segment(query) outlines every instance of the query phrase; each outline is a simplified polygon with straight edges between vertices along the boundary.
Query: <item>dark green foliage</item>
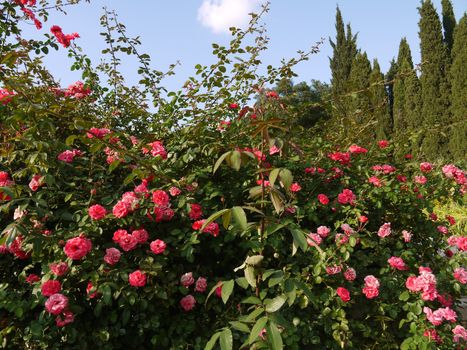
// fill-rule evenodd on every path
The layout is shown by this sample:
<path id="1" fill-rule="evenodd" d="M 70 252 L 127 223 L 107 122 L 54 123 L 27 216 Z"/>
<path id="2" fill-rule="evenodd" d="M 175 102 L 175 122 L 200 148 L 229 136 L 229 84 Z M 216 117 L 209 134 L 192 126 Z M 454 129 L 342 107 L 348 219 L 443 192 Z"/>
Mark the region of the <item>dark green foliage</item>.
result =
<path id="1" fill-rule="evenodd" d="M 374 138 L 373 130 L 375 126 L 373 125 L 371 116 L 373 111 L 368 88 L 369 88 L 370 83 L 369 79 L 371 71 L 371 65 L 366 53 L 362 53 L 358 52 L 352 66 L 351 73 L 349 79 L 349 89 L 352 93 L 347 98 L 349 110 L 349 115 L 346 119 L 347 129 L 348 136 L 352 135 L 357 137 L 362 144 L 363 144 Z M 362 142 L 362 137 L 366 139 Z"/>
<path id="2" fill-rule="evenodd" d="M 386 85 L 385 85 L 387 93 L 388 99 L 389 109 L 391 117 L 392 119 L 393 113 L 393 103 L 394 99 L 393 94 L 393 89 L 394 85 L 393 81 L 395 78 L 397 71 L 397 64 L 396 62 L 393 58 L 390 63 L 390 67 L 388 71 L 385 76 L 386 81 Z"/>
<path id="3" fill-rule="evenodd" d="M 449 57 L 451 52 L 453 44 L 453 38 L 454 32 L 456 25 L 456 21 L 453 9 L 452 2 L 449 0 L 442 0 L 442 18 L 444 33 L 444 40 L 446 44 L 447 51 Z"/>
<path id="4" fill-rule="evenodd" d="M 375 135 L 378 140 L 387 139 L 391 136 L 392 130 L 392 121 L 389 108 L 388 99 L 384 84 L 384 76 L 381 72 L 378 61 L 375 58 L 373 65 L 373 69 L 370 75 L 370 99 L 373 111 L 373 119 L 377 122 L 376 126 Z"/>
<path id="5" fill-rule="evenodd" d="M 346 32 L 340 10 L 337 7 L 336 16 L 336 37 L 335 41 L 330 40 L 330 43 L 333 49 L 333 56 L 330 60 L 330 65 L 332 76 L 331 80 L 332 86 L 332 96 L 334 100 L 334 105 L 335 109 L 333 115 L 339 117 L 347 114 L 346 105 L 342 95 L 346 93 L 348 88 L 347 82 L 350 75 L 353 60 L 357 52 L 356 45 L 356 36 L 352 35 L 350 25 L 347 25 L 347 34 Z"/>
<path id="6" fill-rule="evenodd" d="M 464 15 L 456 28 L 452 53 L 453 60 L 450 69 L 450 78 L 452 91 L 451 96 L 452 128 L 451 127 L 449 148 L 452 158 L 458 160 L 465 159 L 467 147 L 467 15 Z"/>
<path id="7" fill-rule="evenodd" d="M 329 114 L 326 108 L 329 100 L 330 92 L 330 86 L 327 84 L 313 79 L 310 86 L 305 81 L 294 85 L 290 79 L 282 79 L 277 85 L 275 90 L 282 98 L 282 100 L 287 107 L 289 113 L 294 114 L 294 120 L 300 125 L 306 128 L 312 128 L 318 121 L 328 118 Z"/>
<path id="8" fill-rule="evenodd" d="M 419 22 L 420 32 L 422 68 L 422 72 L 420 80 L 422 89 L 422 114 L 424 118 L 424 122 L 425 134 L 422 143 L 422 153 L 426 159 L 432 159 L 442 155 L 446 148 L 447 139 L 446 134 L 446 126 L 449 121 L 449 88 L 446 76 L 446 71 L 447 61 L 446 50 L 442 35 L 440 19 L 431 1 L 428 0 L 423 2 L 419 10 L 421 17 Z"/>
<path id="9" fill-rule="evenodd" d="M 406 131 L 409 139 L 408 144 L 408 149 L 415 155 L 419 153 L 420 139 L 421 135 L 419 126 L 423 123 L 423 120 L 421 112 L 420 82 L 416 72 L 414 69 L 409 70 L 409 67 L 406 62 L 401 69 L 409 71 L 404 81 L 404 88 L 405 104 L 404 109 L 405 113 L 407 130 Z"/>

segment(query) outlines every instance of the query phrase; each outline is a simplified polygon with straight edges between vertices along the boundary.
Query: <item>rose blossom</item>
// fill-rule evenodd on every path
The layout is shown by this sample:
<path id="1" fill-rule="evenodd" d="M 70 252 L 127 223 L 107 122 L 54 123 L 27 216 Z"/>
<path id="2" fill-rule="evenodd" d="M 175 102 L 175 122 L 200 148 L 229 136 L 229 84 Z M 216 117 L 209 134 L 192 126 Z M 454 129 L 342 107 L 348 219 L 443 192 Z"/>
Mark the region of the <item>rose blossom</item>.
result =
<path id="1" fill-rule="evenodd" d="M 467 340 L 467 331 L 464 327 L 460 325 L 456 325 L 452 331 L 453 335 L 454 333 L 453 341 L 457 343 L 460 342 L 461 339 L 466 340 Z"/>
<path id="2" fill-rule="evenodd" d="M 26 279 L 26 282 L 30 284 L 33 284 L 39 282 L 41 280 L 39 276 L 35 274 L 29 274 Z"/>
<path id="3" fill-rule="evenodd" d="M 362 290 L 362 291 L 365 295 L 367 299 L 371 299 L 375 298 L 379 295 L 379 291 L 377 288 L 365 287 Z"/>
<path id="4" fill-rule="evenodd" d="M 382 238 L 384 238 L 390 235 L 391 233 L 391 223 L 385 223 L 379 228 L 378 232 L 378 236 Z"/>
<path id="5" fill-rule="evenodd" d="M 134 287 L 141 287 L 145 286 L 147 277 L 144 273 L 139 270 L 137 270 L 129 274 L 128 279 L 129 277 L 129 284 Z"/>
<path id="6" fill-rule="evenodd" d="M 197 292 L 204 293 L 207 287 L 207 282 L 206 278 L 200 277 L 199 277 L 196 282 L 194 291 L 195 290 Z"/>
<path id="7" fill-rule="evenodd" d="M 200 204 L 193 203 L 191 204 L 190 205 L 189 218 L 192 220 L 196 220 L 200 219 L 203 215 L 202 208 Z"/>
<path id="8" fill-rule="evenodd" d="M 116 243 L 119 243 L 120 240 L 123 236 L 128 234 L 127 230 L 119 229 L 118 230 L 114 232 L 112 240 Z"/>
<path id="9" fill-rule="evenodd" d="M 344 272 L 344 276 L 347 281 L 354 281 L 356 278 L 356 273 L 355 269 L 351 268 L 346 268 L 348 269 Z"/>
<path id="10" fill-rule="evenodd" d="M 91 219 L 95 220 L 99 220 L 103 218 L 104 218 L 107 213 L 106 209 L 102 206 L 98 204 L 89 207 L 88 212 Z"/>
<path id="11" fill-rule="evenodd" d="M 68 298 L 60 293 L 57 293 L 52 295 L 46 300 L 45 305 L 46 310 L 51 314 L 56 315 L 58 315 L 68 307 Z"/>
<path id="12" fill-rule="evenodd" d="M 364 278 L 365 286 L 370 288 L 374 288 L 378 289 L 380 287 L 380 283 L 378 279 L 372 275 L 368 275 Z"/>
<path id="13" fill-rule="evenodd" d="M 64 310 L 61 314 L 56 317 L 56 323 L 57 327 L 62 327 L 66 325 L 74 322 L 74 315 L 71 311 L 67 310 Z"/>
<path id="14" fill-rule="evenodd" d="M 185 288 L 187 288 L 193 284 L 195 282 L 193 276 L 192 277 L 192 272 L 188 272 L 190 273 L 186 273 L 180 277 L 180 282 Z"/>
<path id="15" fill-rule="evenodd" d="M 349 147 L 349 152 L 354 154 L 358 154 L 367 153 L 368 151 L 368 150 L 355 144 Z"/>
<path id="16" fill-rule="evenodd" d="M 169 203 L 170 199 L 168 195 L 165 191 L 161 190 L 157 190 L 153 192 L 152 199 L 153 203 L 159 206 L 163 207 L 167 207 Z"/>
<path id="17" fill-rule="evenodd" d="M 445 235 L 447 235 L 449 232 L 447 227 L 442 225 L 438 225 L 440 226 L 437 226 L 437 231 Z"/>
<path id="18" fill-rule="evenodd" d="M 43 185 L 43 181 L 44 177 L 39 174 L 35 174 L 29 184 L 29 188 L 33 191 L 35 192 L 36 191 Z"/>
<path id="19" fill-rule="evenodd" d="M 378 145 L 380 149 L 383 149 L 389 146 L 389 142 L 386 140 L 380 140 L 379 142 L 378 140 Z"/>
<path id="20" fill-rule="evenodd" d="M 79 260 L 86 256 L 92 249 L 92 245 L 91 241 L 83 236 L 79 236 L 68 240 L 65 245 L 64 251 L 67 256 L 73 260 Z"/>
<path id="21" fill-rule="evenodd" d="M 136 248 L 138 243 L 136 237 L 127 233 L 124 234 L 123 233 L 118 242 L 119 246 L 126 252 L 130 251 Z"/>
<path id="22" fill-rule="evenodd" d="M 118 218 L 122 218 L 126 216 L 130 213 L 131 209 L 127 202 L 120 200 L 115 205 L 112 210 L 113 215 Z"/>
<path id="23" fill-rule="evenodd" d="M 166 243 L 163 241 L 159 239 L 155 240 L 150 243 L 150 247 L 151 251 L 155 254 L 161 254 L 165 251 L 166 247 Z"/>
<path id="24" fill-rule="evenodd" d="M 326 267 L 326 271 L 328 275 L 332 275 L 340 273 L 342 269 L 341 266 L 333 265 L 335 266 L 330 266 Z"/>
<path id="25" fill-rule="evenodd" d="M 318 200 L 321 204 L 325 205 L 329 204 L 329 198 L 324 194 L 318 194 Z"/>
<path id="26" fill-rule="evenodd" d="M 417 276 L 409 276 L 407 279 L 405 284 L 407 289 L 408 289 L 413 292 L 418 292 L 422 290 L 422 285 L 420 284 Z"/>
<path id="27" fill-rule="evenodd" d="M 324 226 L 320 226 L 317 228 L 317 232 L 322 238 L 326 238 L 329 234 L 331 231 L 329 227 Z"/>
<path id="28" fill-rule="evenodd" d="M 145 229 L 141 228 L 142 229 L 134 230 L 132 231 L 131 235 L 136 238 L 137 243 L 142 244 L 146 243 L 149 238 L 149 234 L 148 233 Z"/>
<path id="29" fill-rule="evenodd" d="M 56 276 L 62 276 L 68 272 L 69 268 L 67 263 L 65 262 L 60 262 L 56 263 L 51 263 L 49 266 L 51 272 Z"/>
<path id="30" fill-rule="evenodd" d="M 459 267 L 461 268 L 456 268 L 454 271 L 454 278 L 460 282 L 460 283 L 465 284 L 467 283 L 467 270 L 463 269 L 465 268 Z"/>
<path id="31" fill-rule="evenodd" d="M 402 233 L 404 240 L 406 243 L 410 242 L 412 237 L 412 233 L 406 230 L 403 230 Z"/>
<path id="32" fill-rule="evenodd" d="M 302 189 L 301 187 L 298 183 L 293 183 L 292 185 L 291 183 L 290 190 L 290 191 L 296 193 L 294 192 L 298 192 Z"/>
<path id="33" fill-rule="evenodd" d="M 183 309 L 183 310 L 187 312 L 191 310 L 195 307 L 196 302 L 195 298 L 191 295 L 187 295 L 180 300 L 180 305 Z"/>
<path id="34" fill-rule="evenodd" d="M 217 237 L 219 233 L 219 226 L 216 222 L 212 222 L 206 226 L 203 230 L 202 232 L 204 233 L 208 233 L 214 236 L 215 237 Z M 199 220 L 194 222 L 192 226 L 192 228 L 195 230 L 200 230 L 206 220 L 202 219 L 204 220 Z"/>
<path id="35" fill-rule="evenodd" d="M 321 236 L 315 233 L 309 233 L 308 235 L 307 242 L 309 246 L 314 246 L 318 245 L 318 246 L 322 243 L 322 239 Z"/>
<path id="36" fill-rule="evenodd" d="M 343 302 L 347 302 L 350 301 L 350 293 L 346 288 L 342 287 L 338 287 L 337 290 L 337 294 L 341 299 Z"/>
<path id="37" fill-rule="evenodd" d="M 426 173 L 430 172 L 433 168 L 433 164 L 426 162 L 424 162 L 420 164 L 420 170 L 425 173 Z"/>
<path id="38" fill-rule="evenodd" d="M 174 197 L 180 195 L 182 192 L 179 188 L 172 186 L 169 190 L 170 195 Z"/>
<path id="39" fill-rule="evenodd" d="M 355 200 L 356 200 L 356 197 L 350 189 L 345 189 L 340 193 L 338 195 L 338 202 L 341 204 L 348 204 L 353 205 Z"/>
<path id="40" fill-rule="evenodd" d="M 107 248 L 106 251 L 106 253 L 104 257 L 104 261 L 108 264 L 110 265 L 114 265 L 120 260 L 121 254 L 119 250 L 115 248 Z"/>
<path id="41" fill-rule="evenodd" d="M 389 262 L 390 266 L 398 270 L 407 270 L 408 268 L 402 258 L 393 256 L 392 257 L 388 259 L 388 264 Z"/>

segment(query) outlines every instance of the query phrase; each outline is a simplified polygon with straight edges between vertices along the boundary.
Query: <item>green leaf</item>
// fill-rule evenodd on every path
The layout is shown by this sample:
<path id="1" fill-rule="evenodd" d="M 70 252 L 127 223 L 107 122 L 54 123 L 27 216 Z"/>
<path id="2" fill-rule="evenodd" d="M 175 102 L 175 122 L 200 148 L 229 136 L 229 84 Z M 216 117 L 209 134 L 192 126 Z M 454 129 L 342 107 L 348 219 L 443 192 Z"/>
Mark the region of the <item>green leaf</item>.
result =
<path id="1" fill-rule="evenodd" d="M 268 282 L 268 287 L 270 288 L 280 283 L 284 278 L 284 273 L 281 271 L 275 271 L 271 276 Z"/>
<path id="2" fill-rule="evenodd" d="M 272 170 L 271 170 L 269 174 L 269 181 L 271 186 L 273 186 L 275 182 L 276 181 L 280 171 L 281 171 L 281 168 L 276 168 Z"/>
<path id="3" fill-rule="evenodd" d="M 272 350 L 282 350 L 283 348 L 283 343 L 281 335 L 275 323 L 271 321 L 270 321 L 268 326 L 267 329 L 267 338 Z"/>
<path id="4" fill-rule="evenodd" d="M 286 301 L 287 300 L 287 296 L 283 294 L 281 295 L 276 297 L 265 302 L 265 306 L 266 312 L 268 312 L 272 313 L 278 311 L 283 305 Z"/>
<path id="5" fill-rule="evenodd" d="M 260 307 L 258 307 L 248 315 L 246 316 L 245 321 L 246 322 L 252 322 L 260 315 L 264 312 L 264 308 Z"/>
<path id="6" fill-rule="evenodd" d="M 279 176 L 285 188 L 288 190 L 292 184 L 293 180 L 293 177 L 291 171 L 287 169 L 283 168 L 284 169 L 281 169 Z"/>
<path id="7" fill-rule="evenodd" d="M 245 333 L 249 333 L 250 331 L 249 327 L 245 324 L 237 321 L 232 321 L 230 322 L 229 322 L 232 327 L 233 328 L 237 330 Z"/>
<path id="8" fill-rule="evenodd" d="M 240 277 L 235 279 L 236 282 L 240 287 L 244 289 L 248 288 L 249 285 L 248 282 L 245 277 Z"/>
<path id="9" fill-rule="evenodd" d="M 261 300 L 255 296 L 250 296 L 240 302 L 243 304 L 249 304 L 258 305 L 262 304 Z"/>
<path id="10" fill-rule="evenodd" d="M 258 338 L 261 331 L 265 326 L 267 322 L 268 318 L 265 316 L 264 316 L 257 320 L 257 321 L 253 327 L 249 336 L 248 342 L 251 344 Z"/>
<path id="11" fill-rule="evenodd" d="M 233 339 L 231 330 L 229 328 L 225 328 L 222 332 L 220 336 L 220 344 L 221 350 L 232 350 L 233 346 Z"/>
<path id="12" fill-rule="evenodd" d="M 213 175 L 216 172 L 219 167 L 226 157 L 230 155 L 231 151 L 224 153 L 216 162 L 213 169 Z"/>
<path id="13" fill-rule="evenodd" d="M 255 256 L 250 256 L 246 258 L 246 264 L 253 266 L 259 265 L 263 260 L 264 258 L 264 256 L 260 255 L 253 255 Z"/>
<path id="14" fill-rule="evenodd" d="M 223 282 L 222 285 L 222 291 L 221 295 L 222 299 L 225 305 L 233 291 L 234 285 L 234 280 L 228 280 L 230 281 Z"/>
<path id="15" fill-rule="evenodd" d="M 205 229 L 207 225 L 208 225 L 227 212 L 231 210 L 229 209 L 223 209 L 215 213 L 208 217 L 208 218 L 204 223 L 200 229 L 201 232 Z"/>
<path id="16" fill-rule="evenodd" d="M 219 338 L 221 334 L 221 332 L 218 332 L 214 334 L 213 335 L 208 342 L 205 347 L 204 350 L 212 350 L 214 348 L 215 344 Z"/>
<path id="17" fill-rule="evenodd" d="M 297 229 L 290 229 L 290 231 L 292 234 L 294 242 L 295 245 L 300 248 L 304 251 L 306 251 L 308 247 L 308 245 L 304 234 L 301 230 Z"/>
<path id="18" fill-rule="evenodd" d="M 248 266 L 244 269 L 244 273 L 245 277 L 251 287 L 252 286 L 254 289 L 256 286 L 256 279 L 255 275 L 254 268 L 253 266 Z"/>
<path id="19" fill-rule="evenodd" d="M 232 212 L 233 219 L 236 223 L 242 230 L 246 230 L 248 226 L 247 222 L 247 218 L 245 212 L 242 207 L 236 206 L 231 209 L 231 214 Z"/>
<path id="20" fill-rule="evenodd" d="M 273 190 L 273 191 L 270 192 L 270 198 L 273 205 L 275 209 L 277 214 L 280 214 L 282 211 L 284 207 L 284 204 L 281 197 L 278 193 L 278 192 Z"/>
<path id="21" fill-rule="evenodd" d="M 408 291 L 404 291 L 404 292 L 400 294 L 399 299 L 399 300 L 403 301 L 407 301 L 409 299 L 410 295 Z"/>
<path id="22" fill-rule="evenodd" d="M 238 151 L 232 151 L 229 157 L 226 159 L 229 164 L 234 170 L 239 171 L 241 166 L 241 153 Z"/>
<path id="23" fill-rule="evenodd" d="M 71 135 L 66 138 L 65 143 L 67 146 L 71 146 L 76 138 L 79 136 L 77 135 Z"/>
<path id="24" fill-rule="evenodd" d="M 222 217 L 223 226 L 226 231 L 229 227 L 231 219 L 232 213 L 232 212 L 230 209 L 229 211 L 224 213 Z"/>
<path id="25" fill-rule="evenodd" d="M 103 296 L 103 300 L 106 305 L 110 305 L 112 300 L 112 293 L 111 288 L 108 284 L 101 286 L 100 291 L 101 291 Z"/>

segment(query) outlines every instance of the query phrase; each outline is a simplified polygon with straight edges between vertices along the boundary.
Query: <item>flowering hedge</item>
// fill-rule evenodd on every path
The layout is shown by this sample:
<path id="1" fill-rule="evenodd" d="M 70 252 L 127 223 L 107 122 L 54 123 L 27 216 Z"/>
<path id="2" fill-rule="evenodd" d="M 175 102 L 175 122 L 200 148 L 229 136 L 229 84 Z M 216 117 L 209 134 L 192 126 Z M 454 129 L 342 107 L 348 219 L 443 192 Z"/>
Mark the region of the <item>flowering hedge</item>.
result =
<path id="1" fill-rule="evenodd" d="M 0 343 L 7 348 L 89 348 L 234 349 L 337 349 L 342 348 L 365 349 L 445 349 L 462 348 L 467 336 L 456 311 L 467 282 L 465 259 L 467 238 L 460 234 L 453 216 L 437 217 L 434 205 L 453 200 L 461 203 L 466 190 L 465 171 L 452 164 L 434 164 L 408 159 L 401 165 L 392 158 L 393 145 L 385 140 L 366 145 L 334 146 L 321 139 L 308 140 L 276 93 L 260 87 L 262 82 L 286 77 L 295 61 L 279 69 L 270 68 L 266 79 L 256 76 L 256 49 L 242 46 L 241 39 L 248 33 L 258 33 L 258 48 L 263 44 L 255 16 L 247 32 L 237 31 L 229 48 L 213 46 L 219 62 L 209 67 L 197 67 L 200 82 L 193 77 L 188 91 L 168 93 L 174 100 L 163 102 L 154 91 L 157 112 L 144 111 L 115 90 L 100 87 L 91 66 L 70 41 L 80 36 L 68 36 L 52 26 L 56 39 L 34 44 L 43 48 L 61 43 L 75 60 L 74 67 L 83 70 L 88 81 L 62 89 L 49 83 L 35 60 L 19 55 L 18 46 L 7 46 L 14 60 L 2 51 L 1 129 L 4 146 L 0 155 L 0 245 Z M 231 75 L 224 74 L 231 54 L 251 53 L 252 60 L 232 68 Z M 40 81 L 16 68 L 21 61 L 37 69 Z M 34 2 L 2 3 L 12 9 L 34 6 Z M 172 118 L 177 115 L 185 121 L 177 125 Z M 118 72 L 108 72 L 112 82 Z M 5 24 L 18 30 L 14 21 Z M 120 32 L 123 43 L 131 42 Z M 148 69 L 146 79 L 155 78 Z M 258 102 L 249 103 L 254 93 Z"/>

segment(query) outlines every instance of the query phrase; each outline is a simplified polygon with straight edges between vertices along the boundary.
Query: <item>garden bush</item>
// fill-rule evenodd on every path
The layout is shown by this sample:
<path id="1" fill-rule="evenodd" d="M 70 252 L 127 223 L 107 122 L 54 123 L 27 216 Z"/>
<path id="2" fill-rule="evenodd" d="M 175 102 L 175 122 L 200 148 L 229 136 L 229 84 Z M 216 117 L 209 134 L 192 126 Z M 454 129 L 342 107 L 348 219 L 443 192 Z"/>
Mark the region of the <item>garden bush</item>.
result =
<path id="1" fill-rule="evenodd" d="M 308 139 L 306 131 L 291 117 L 280 97 L 264 85 L 292 75 L 292 67 L 316 51 L 316 46 L 278 68 L 268 67 L 266 76 L 259 76 L 260 56 L 268 42 L 256 14 L 245 31 L 233 28 L 230 46 L 212 45 L 217 62 L 207 66 L 197 65 L 196 73 L 180 91 L 168 92 L 160 85 L 163 78 L 173 73 L 174 66 L 166 72 L 151 70 L 148 56 L 139 52 L 139 40 L 129 38 L 114 14 L 106 12 L 102 18 L 110 61 L 95 68 L 77 45 L 78 34 L 65 34 L 55 26 L 45 41 L 23 40 L 19 24 L 20 8 L 37 15 L 36 21 L 46 19 L 46 1 L 4 1 L 1 20 L 4 39 L 0 60 L 1 90 L 0 217 L 0 343 L 4 348 L 53 349 L 215 349 L 399 349 L 461 349 L 467 337 L 456 311 L 467 281 L 465 266 L 466 237 L 456 232 L 455 217 L 437 215 L 435 208 L 446 201 L 462 203 L 466 189 L 465 172 L 454 164 L 433 164 L 410 159 L 400 164 L 393 156 L 393 144 L 385 139 L 362 145 L 333 145 L 321 138 Z M 68 50 L 73 69 L 83 71 L 83 81 L 62 89 L 42 66 L 39 55 L 58 48 L 57 41 Z M 117 54 L 136 56 L 142 78 L 138 87 L 126 87 L 119 71 Z"/>

